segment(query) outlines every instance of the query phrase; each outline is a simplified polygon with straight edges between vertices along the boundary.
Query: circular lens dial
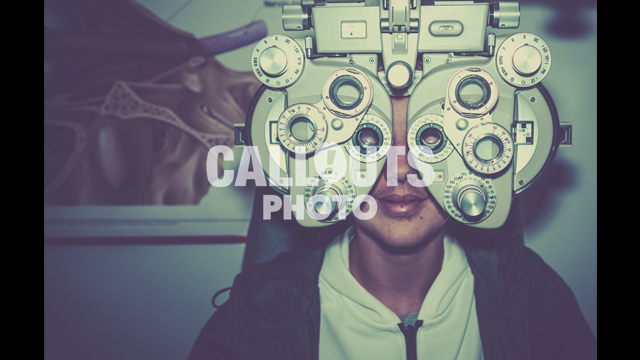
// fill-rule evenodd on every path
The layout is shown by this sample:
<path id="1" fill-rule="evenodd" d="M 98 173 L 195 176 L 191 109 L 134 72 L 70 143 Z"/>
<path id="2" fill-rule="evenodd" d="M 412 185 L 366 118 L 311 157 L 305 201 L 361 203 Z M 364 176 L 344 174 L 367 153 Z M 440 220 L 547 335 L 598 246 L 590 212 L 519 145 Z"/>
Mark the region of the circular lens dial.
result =
<path id="1" fill-rule="evenodd" d="M 326 140 L 327 134 L 327 124 L 321 112 L 313 106 L 308 104 L 296 104 L 286 109 L 280 116 L 278 120 L 277 134 L 281 144 L 288 150 L 294 152 L 307 154 L 313 152 Z"/>
<path id="2" fill-rule="evenodd" d="M 494 78 L 487 71 L 477 68 L 465 68 L 456 73 L 451 79 L 448 86 L 448 96 L 449 102 L 455 111 L 460 114 L 467 117 L 479 117 L 485 115 L 493 109 L 498 100 L 498 89 Z"/>
<path id="3" fill-rule="evenodd" d="M 445 160 L 452 152 L 454 148 L 446 136 L 443 129 L 443 117 L 435 114 L 427 114 L 414 121 L 408 131 L 407 136 L 407 143 L 414 157 L 426 163 L 436 163 Z"/>
<path id="4" fill-rule="evenodd" d="M 511 162 L 513 155 L 513 144 L 511 134 L 503 127 L 495 123 L 488 122 L 478 125 L 468 131 L 463 141 L 463 156 L 466 163 L 470 168 L 479 173 L 484 174 L 494 174 L 502 171 L 508 167 Z"/>
<path id="5" fill-rule="evenodd" d="M 366 115 L 357 128 L 351 140 L 345 143 L 345 149 L 353 158 L 362 162 L 375 162 L 385 157 L 389 150 L 392 143 L 392 134 L 390 125 L 381 118 L 375 115 Z"/>
<path id="6" fill-rule="evenodd" d="M 323 102 L 330 112 L 339 117 L 346 118 L 358 116 L 366 111 L 371 104 L 373 97 L 373 90 L 369 79 L 365 74 L 354 68 L 344 68 L 335 71 L 325 81 L 322 91 Z"/>

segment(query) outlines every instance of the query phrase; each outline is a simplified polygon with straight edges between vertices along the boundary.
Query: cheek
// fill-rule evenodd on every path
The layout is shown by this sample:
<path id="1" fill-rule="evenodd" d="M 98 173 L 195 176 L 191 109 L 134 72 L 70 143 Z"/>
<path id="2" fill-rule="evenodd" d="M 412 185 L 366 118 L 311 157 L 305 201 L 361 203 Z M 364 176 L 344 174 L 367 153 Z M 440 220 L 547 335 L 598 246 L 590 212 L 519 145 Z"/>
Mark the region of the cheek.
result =
<path id="1" fill-rule="evenodd" d="M 433 226 L 440 226 L 447 222 L 451 218 L 447 211 L 442 208 L 437 202 L 436 200 L 431 197 L 431 198 L 427 200 L 427 204 L 424 212 L 426 216 L 423 216 L 423 220 L 433 223 Z"/>

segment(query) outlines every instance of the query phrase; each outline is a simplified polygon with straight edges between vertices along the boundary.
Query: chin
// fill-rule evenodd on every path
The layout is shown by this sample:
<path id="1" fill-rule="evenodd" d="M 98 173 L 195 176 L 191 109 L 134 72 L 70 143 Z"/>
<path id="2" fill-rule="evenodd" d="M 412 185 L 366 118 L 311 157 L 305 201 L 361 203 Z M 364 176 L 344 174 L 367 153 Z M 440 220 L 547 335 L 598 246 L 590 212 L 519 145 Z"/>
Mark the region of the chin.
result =
<path id="1" fill-rule="evenodd" d="M 380 200 L 375 216 L 368 220 L 355 220 L 359 230 L 365 233 L 383 247 L 388 249 L 407 250 L 424 246 L 432 240 L 444 235 L 445 226 L 450 217 L 431 197 L 408 211 L 403 213 L 402 208 L 386 206 Z M 369 209 L 363 209 L 364 213 Z"/>

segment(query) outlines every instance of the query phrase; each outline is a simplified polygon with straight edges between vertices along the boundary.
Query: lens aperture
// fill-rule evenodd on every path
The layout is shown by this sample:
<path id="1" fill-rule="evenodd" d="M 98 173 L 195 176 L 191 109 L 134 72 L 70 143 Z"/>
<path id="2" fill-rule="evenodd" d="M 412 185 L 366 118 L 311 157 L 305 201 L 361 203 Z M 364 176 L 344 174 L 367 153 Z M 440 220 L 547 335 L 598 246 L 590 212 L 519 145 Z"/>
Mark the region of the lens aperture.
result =
<path id="1" fill-rule="evenodd" d="M 429 123 L 422 126 L 417 132 L 415 136 L 415 144 L 422 152 L 431 156 L 438 154 L 443 151 L 449 142 L 444 134 L 442 127 L 438 124 L 433 123 Z"/>
<path id="2" fill-rule="evenodd" d="M 456 92 L 456 98 L 460 104 L 469 109 L 474 110 L 483 107 L 487 102 L 490 97 L 490 91 L 485 79 L 479 76 L 469 76 L 459 82 Z"/>
<path id="3" fill-rule="evenodd" d="M 502 155 L 503 147 L 500 139 L 493 136 L 488 135 L 480 139 L 476 143 L 474 149 L 475 155 L 477 159 L 485 162 L 489 162 L 501 156 Z"/>
<path id="4" fill-rule="evenodd" d="M 314 123 L 308 118 L 303 116 L 299 116 L 290 121 L 290 131 L 292 136 L 297 140 L 303 143 L 311 141 L 314 137 L 316 133 L 316 129 Z"/>
<path id="5" fill-rule="evenodd" d="M 423 131 L 420 136 L 421 144 L 429 147 L 433 149 L 438 148 L 441 143 L 443 139 L 443 135 L 439 129 L 433 128 L 428 128 Z"/>
<path id="6" fill-rule="evenodd" d="M 331 85 L 329 93 L 331 102 L 339 108 L 345 110 L 350 110 L 355 108 L 362 102 L 364 94 L 363 86 L 359 80 L 352 76 L 346 75 L 347 76 L 342 76 L 336 79 Z"/>
<path id="7" fill-rule="evenodd" d="M 364 128 L 358 132 L 357 139 L 359 147 L 367 148 L 373 146 L 377 146 L 379 142 L 379 137 L 376 131 L 370 128 Z"/>

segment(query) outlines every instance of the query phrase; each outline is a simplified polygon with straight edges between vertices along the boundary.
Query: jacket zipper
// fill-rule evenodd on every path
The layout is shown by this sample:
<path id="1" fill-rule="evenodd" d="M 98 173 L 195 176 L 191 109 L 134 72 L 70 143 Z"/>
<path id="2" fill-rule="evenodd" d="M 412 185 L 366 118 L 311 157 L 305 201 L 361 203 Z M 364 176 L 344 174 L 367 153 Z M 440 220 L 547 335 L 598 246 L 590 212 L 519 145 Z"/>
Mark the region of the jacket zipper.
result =
<path id="1" fill-rule="evenodd" d="M 410 325 L 406 326 L 402 323 L 398 324 L 399 327 L 403 334 L 405 338 L 406 348 L 406 360 L 417 360 L 417 332 L 418 328 L 422 326 L 423 322 L 422 320 L 417 320 L 415 325 Z"/>

